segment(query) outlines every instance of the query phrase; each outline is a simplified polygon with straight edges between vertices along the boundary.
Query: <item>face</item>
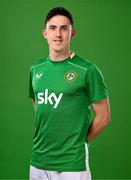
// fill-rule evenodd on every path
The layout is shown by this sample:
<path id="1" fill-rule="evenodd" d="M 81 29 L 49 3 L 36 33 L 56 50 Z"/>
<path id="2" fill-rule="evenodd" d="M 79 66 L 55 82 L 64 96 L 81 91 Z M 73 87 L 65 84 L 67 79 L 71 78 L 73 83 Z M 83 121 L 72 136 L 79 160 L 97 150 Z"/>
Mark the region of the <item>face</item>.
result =
<path id="1" fill-rule="evenodd" d="M 65 50 L 69 50 L 70 46 L 70 40 L 74 35 L 75 33 L 73 29 L 72 30 L 72 25 L 70 23 L 69 19 L 65 16 L 59 15 L 57 15 L 53 17 L 47 22 L 45 30 L 43 31 L 43 35 L 47 40 L 49 47 L 50 50 L 53 51 L 57 52 L 61 52 Z"/>

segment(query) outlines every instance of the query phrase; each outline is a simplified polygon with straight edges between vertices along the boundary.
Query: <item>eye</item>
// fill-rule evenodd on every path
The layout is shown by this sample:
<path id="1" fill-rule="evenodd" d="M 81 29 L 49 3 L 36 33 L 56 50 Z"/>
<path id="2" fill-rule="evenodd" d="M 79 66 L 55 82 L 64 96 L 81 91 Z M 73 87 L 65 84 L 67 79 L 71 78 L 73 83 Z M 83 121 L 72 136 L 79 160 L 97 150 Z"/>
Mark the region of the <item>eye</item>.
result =
<path id="1" fill-rule="evenodd" d="M 50 26 L 49 29 L 51 30 L 55 30 L 56 28 L 56 26 Z"/>
<path id="2" fill-rule="evenodd" d="M 62 26 L 62 30 L 66 30 L 64 31 L 68 30 L 68 27 L 67 26 Z"/>

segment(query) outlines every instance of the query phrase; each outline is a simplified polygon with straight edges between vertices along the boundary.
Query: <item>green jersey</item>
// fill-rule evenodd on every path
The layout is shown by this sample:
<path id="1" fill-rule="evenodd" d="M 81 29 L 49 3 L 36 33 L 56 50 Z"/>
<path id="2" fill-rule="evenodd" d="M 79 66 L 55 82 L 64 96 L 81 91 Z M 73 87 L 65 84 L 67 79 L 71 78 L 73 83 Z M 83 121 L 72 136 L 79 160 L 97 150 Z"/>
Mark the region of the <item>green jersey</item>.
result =
<path id="1" fill-rule="evenodd" d="M 44 59 L 41 59 L 35 62 L 31 67 L 30 71 L 29 92 L 29 96 L 35 100 L 36 107 L 35 118 L 35 129 L 32 152 L 31 165 L 42 169 L 56 171 L 82 171 L 86 170 L 86 163 L 85 146 L 87 135 L 88 130 L 90 123 L 89 119 L 90 117 L 90 104 L 101 100 L 107 98 L 107 89 L 101 72 L 95 64 L 76 55 L 75 54 L 72 58 L 70 57 L 62 61 L 51 61 L 49 57 Z"/>

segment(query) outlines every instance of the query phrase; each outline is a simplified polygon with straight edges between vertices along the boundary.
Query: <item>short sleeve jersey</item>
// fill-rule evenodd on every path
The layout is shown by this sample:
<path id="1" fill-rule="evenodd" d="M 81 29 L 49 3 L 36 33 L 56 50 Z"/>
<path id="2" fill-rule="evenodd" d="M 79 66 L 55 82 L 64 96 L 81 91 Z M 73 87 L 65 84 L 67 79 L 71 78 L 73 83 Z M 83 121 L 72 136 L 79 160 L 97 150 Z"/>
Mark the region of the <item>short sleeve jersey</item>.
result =
<path id="1" fill-rule="evenodd" d="M 88 129 L 90 125 L 90 106 L 91 104 L 101 100 L 107 98 L 108 95 L 106 86 L 101 72 L 95 64 L 76 55 L 75 54 L 72 58 L 68 58 L 62 61 L 51 61 L 49 57 L 42 59 L 38 60 L 32 65 L 30 69 L 29 92 L 29 97 L 35 99 L 36 108 L 35 117 L 35 129 L 32 152 L 31 163 L 33 166 L 47 170 L 64 171 L 81 171 L 86 170 L 85 157 L 86 159 L 85 150 L 85 145 Z"/>

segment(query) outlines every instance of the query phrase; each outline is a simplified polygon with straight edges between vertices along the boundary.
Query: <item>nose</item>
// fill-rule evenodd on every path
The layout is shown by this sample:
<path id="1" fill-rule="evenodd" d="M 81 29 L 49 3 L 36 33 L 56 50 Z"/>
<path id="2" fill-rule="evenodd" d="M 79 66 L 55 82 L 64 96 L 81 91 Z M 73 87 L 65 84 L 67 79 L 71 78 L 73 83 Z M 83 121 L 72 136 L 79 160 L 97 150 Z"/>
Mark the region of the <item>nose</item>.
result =
<path id="1" fill-rule="evenodd" d="M 58 28 L 56 30 L 56 36 L 59 37 L 61 36 L 61 30 L 62 29 Z"/>

